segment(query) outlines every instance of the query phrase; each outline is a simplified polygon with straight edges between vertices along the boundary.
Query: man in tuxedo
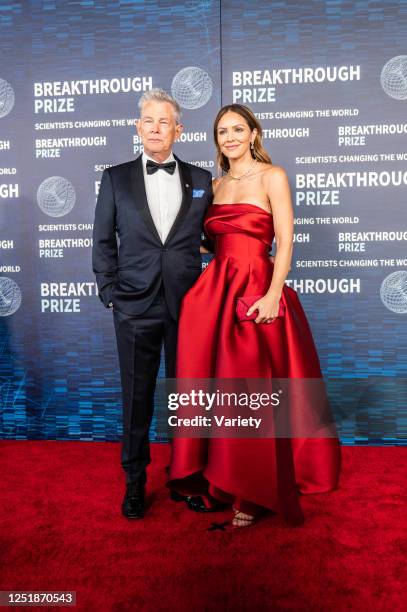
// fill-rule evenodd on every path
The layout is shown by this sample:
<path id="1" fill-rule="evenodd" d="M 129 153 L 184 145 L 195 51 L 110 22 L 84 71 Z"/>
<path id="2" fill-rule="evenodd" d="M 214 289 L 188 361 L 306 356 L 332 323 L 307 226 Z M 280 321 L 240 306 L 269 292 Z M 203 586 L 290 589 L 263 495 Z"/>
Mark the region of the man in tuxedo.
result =
<path id="1" fill-rule="evenodd" d="M 106 308 L 112 308 L 119 358 L 123 406 L 123 440 L 121 461 L 126 475 L 127 485 L 121 512 L 128 518 L 143 518 L 145 511 L 144 497 L 146 478 L 146 467 L 150 463 L 149 430 L 153 413 L 153 402 L 162 346 L 164 342 L 166 378 L 175 378 L 175 363 L 178 313 L 182 297 L 198 278 L 201 271 L 201 235 L 204 215 L 213 198 L 211 173 L 182 161 L 172 153 L 173 142 L 181 135 L 180 109 L 176 101 L 163 90 L 153 89 L 143 94 L 139 102 L 140 118 L 136 124 L 145 151 L 135 160 L 108 168 L 103 172 L 95 211 L 92 261 L 100 298 Z M 201 498 L 184 498 L 191 509 L 205 511 Z"/>

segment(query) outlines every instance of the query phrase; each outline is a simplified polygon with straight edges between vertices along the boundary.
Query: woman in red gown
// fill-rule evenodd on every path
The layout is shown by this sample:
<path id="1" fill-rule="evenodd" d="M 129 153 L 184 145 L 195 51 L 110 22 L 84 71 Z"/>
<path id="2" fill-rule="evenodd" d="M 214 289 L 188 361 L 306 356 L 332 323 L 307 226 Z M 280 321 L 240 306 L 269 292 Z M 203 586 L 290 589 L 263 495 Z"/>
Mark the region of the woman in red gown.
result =
<path id="1" fill-rule="evenodd" d="M 293 238 L 293 214 L 288 180 L 284 169 L 273 165 L 261 142 L 261 127 L 251 110 L 244 106 L 234 104 L 223 107 L 215 118 L 214 131 L 219 163 L 225 175 L 214 181 L 214 201 L 205 218 L 205 232 L 215 245 L 215 256 L 183 300 L 180 311 L 176 378 L 253 378 L 322 379 L 318 356 L 305 314 L 295 291 L 285 284 L 291 261 Z M 249 526 L 265 509 L 281 513 L 288 523 L 298 526 L 304 519 L 298 494 L 327 492 L 338 487 L 341 458 L 339 441 L 331 426 L 331 433 L 318 437 L 281 437 L 249 439 L 235 438 L 177 438 L 173 440 L 168 486 L 183 495 L 202 495 L 209 505 L 211 499 L 231 503 L 234 510 L 233 525 Z M 241 323 L 236 318 L 236 298 L 243 296 L 263 296 L 253 303 L 247 314 L 257 313 L 256 320 Z M 274 237 L 277 247 L 274 263 L 270 262 L 269 253 Z M 282 303 L 286 309 L 283 317 L 277 317 Z"/>

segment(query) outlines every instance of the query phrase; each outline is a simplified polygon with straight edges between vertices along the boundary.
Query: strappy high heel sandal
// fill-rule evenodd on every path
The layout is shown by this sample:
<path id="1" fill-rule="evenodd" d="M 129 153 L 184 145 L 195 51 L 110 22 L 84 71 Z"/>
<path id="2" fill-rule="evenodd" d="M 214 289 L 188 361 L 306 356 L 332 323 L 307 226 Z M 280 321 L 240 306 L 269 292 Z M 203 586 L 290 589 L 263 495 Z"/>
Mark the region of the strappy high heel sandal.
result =
<path id="1" fill-rule="evenodd" d="M 233 527 L 247 527 L 253 525 L 255 522 L 255 517 L 251 515 L 244 513 L 240 511 L 235 508 L 233 508 L 234 513 L 234 517 L 232 523 Z"/>

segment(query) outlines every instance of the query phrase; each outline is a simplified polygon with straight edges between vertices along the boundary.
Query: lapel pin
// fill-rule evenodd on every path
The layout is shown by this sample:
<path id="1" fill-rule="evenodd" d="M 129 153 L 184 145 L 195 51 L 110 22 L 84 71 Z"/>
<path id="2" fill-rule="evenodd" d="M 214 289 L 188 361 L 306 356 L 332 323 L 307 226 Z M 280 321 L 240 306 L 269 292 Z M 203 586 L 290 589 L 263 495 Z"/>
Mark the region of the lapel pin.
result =
<path id="1" fill-rule="evenodd" d="M 189 188 L 189 184 L 187 182 L 185 185 L 186 188 Z"/>

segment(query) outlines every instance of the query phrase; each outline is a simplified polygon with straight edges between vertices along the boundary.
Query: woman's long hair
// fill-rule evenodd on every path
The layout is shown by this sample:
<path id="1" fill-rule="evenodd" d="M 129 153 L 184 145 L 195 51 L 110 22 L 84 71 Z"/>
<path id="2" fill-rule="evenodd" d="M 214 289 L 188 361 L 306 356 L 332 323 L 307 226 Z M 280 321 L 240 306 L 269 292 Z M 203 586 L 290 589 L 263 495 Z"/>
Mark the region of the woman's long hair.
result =
<path id="1" fill-rule="evenodd" d="M 229 170 L 230 167 L 228 158 L 221 152 L 218 142 L 217 135 L 217 130 L 220 119 L 228 112 L 233 112 L 239 114 L 246 122 L 251 130 L 257 129 L 257 133 L 251 151 L 252 158 L 262 162 L 270 164 L 273 162 L 262 144 L 262 129 L 257 119 L 251 109 L 243 105 L 237 104 L 230 104 L 222 107 L 219 111 L 215 119 L 214 126 L 214 139 L 217 151 L 217 163 L 219 168 L 225 172 Z"/>

